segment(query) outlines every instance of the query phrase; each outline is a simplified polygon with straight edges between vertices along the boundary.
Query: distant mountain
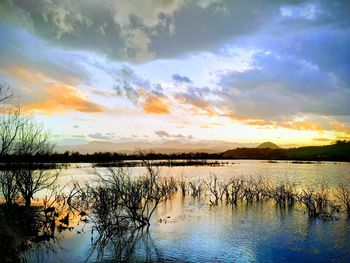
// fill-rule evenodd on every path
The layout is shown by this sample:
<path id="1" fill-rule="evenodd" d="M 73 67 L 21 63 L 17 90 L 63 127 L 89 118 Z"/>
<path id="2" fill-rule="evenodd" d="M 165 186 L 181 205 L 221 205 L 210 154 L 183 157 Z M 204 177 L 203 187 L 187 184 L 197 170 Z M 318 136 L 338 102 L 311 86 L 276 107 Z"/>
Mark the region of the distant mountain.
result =
<path id="1" fill-rule="evenodd" d="M 271 142 L 265 142 L 261 144 L 256 147 L 257 148 L 262 148 L 267 149 L 265 148 L 273 149 L 277 149 L 281 148 L 277 145 Z"/>
<path id="2" fill-rule="evenodd" d="M 310 146 L 294 148 L 267 148 L 273 145 L 279 147 L 272 143 L 258 145 L 260 146 L 256 148 L 238 148 L 229 150 L 222 153 L 222 158 L 243 159 L 268 159 L 291 160 L 315 160 L 319 161 L 323 160 L 344 161 L 350 161 L 350 141 L 343 142 L 337 142 L 336 144 L 320 146 Z"/>
<path id="3" fill-rule="evenodd" d="M 97 152 L 117 152 L 129 154 L 129 153 L 133 153 L 138 150 L 151 151 L 158 153 L 177 153 L 181 152 L 184 153 L 197 152 L 216 153 L 225 151 L 229 149 L 240 147 L 255 147 L 257 144 L 245 144 L 225 142 L 183 142 L 174 140 L 172 141 L 168 141 L 156 143 L 148 142 L 129 142 L 115 143 L 103 141 L 93 141 L 85 144 L 75 145 L 57 145 L 55 149 L 57 152 L 62 153 L 66 151 L 76 151 L 82 154 L 91 154 Z"/>

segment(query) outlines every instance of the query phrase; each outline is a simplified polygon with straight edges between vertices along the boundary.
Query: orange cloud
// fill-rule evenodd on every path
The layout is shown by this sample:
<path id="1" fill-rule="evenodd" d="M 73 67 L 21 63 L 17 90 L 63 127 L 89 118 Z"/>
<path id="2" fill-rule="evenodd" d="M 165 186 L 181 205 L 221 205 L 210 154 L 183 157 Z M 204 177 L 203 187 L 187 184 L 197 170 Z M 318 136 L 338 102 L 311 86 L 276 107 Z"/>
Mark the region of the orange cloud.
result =
<path id="1" fill-rule="evenodd" d="M 314 138 L 313 141 L 321 142 L 325 142 L 334 141 L 332 139 L 328 138 Z"/>
<path id="2" fill-rule="evenodd" d="M 58 113 L 62 113 L 71 110 L 87 113 L 93 113 L 106 111 L 104 107 L 85 98 L 81 95 L 77 89 L 71 86 L 62 83 L 58 83 L 52 85 L 46 86 L 43 91 L 45 95 L 45 99 L 40 102 L 26 104 L 23 106 L 25 110 L 32 110 L 39 111 L 46 114 Z"/>
<path id="3" fill-rule="evenodd" d="M 194 115 L 200 115 L 204 114 L 210 117 L 215 116 L 222 116 L 222 114 L 221 114 L 215 110 L 213 106 L 207 101 L 203 99 L 199 98 L 195 98 L 189 97 L 183 94 L 177 94 L 176 93 L 175 98 L 179 104 L 184 105 L 192 105 L 191 112 Z"/>
<path id="4" fill-rule="evenodd" d="M 273 122 L 272 121 L 268 121 L 260 119 L 256 120 L 257 119 L 247 119 L 249 120 L 245 120 L 244 123 L 248 125 L 257 126 L 275 126 Z"/>
<path id="5" fill-rule="evenodd" d="M 38 111 L 45 114 L 62 113 L 71 110 L 88 113 L 102 112 L 106 110 L 104 107 L 87 99 L 78 89 L 73 86 L 67 84 L 56 80 L 39 71 L 35 71 L 21 67 L 13 67 L 2 70 L 4 72 L 12 76 L 21 83 L 21 88 L 25 95 L 28 102 L 23 104 L 22 109 L 30 111 Z"/>
<path id="6" fill-rule="evenodd" d="M 332 131 L 340 133 L 350 134 L 350 130 L 348 126 L 346 124 L 336 120 L 328 119 L 323 119 L 319 122 L 309 120 L 305 119 L 306 120 L 294 120 L 287 123 L 280 123 L 279 126 L 280 126 L 296 130 L 310 130 L 322 132 L 325 131 Z"/>
<path id="7" fill-rule="evenodd" d="M 57 77 L 51 76 L 37 70 L 30 69 L 19 66 L 14 66 L 12 67 L 11 67 L 0 69 L 0 72 L 9 75 L 19 81 L 21 82 L 22 88 L 24 87 L 38 85 L 44 85 L 42 84 L 61 82 L 68 83 L 71 85 L 76 85 L 80 83 L 80 81 L 77 77 L 66 75 L 59 75 L 59 77 Z"/>
<path id="8" fill-rule="evenodd" d="M 222 126 L 225 124 L 217 122 L 212 122 L 214 123 L 204 124 L 203 124 L 199 127 L 204 128 L 212 128 L 220 126 Z"/>
<path id="9" fill-rule="evenodd" d="M 348 126 L 341 122 L 336 120 L 332 120 L 331 119 L 330 124 L 334 130 L 348 134 L 350 134 L 350 128 Z"/>
<path id="10" fill-rule="evenodd" d="M 162 94 L 158 96 L 152 93 L 147 91 L 143 88 L 139 88 L 137 92 L 140 97 L 144 100 L 142 104 L 141 104 L 143 109 L 145 113 L 152 114 L 161 114 L 159 115 L 165 114 L 169 114 L 170 112 L 170 102 L 167 96 L 163 95 Z"/>
<path id="11" fill-rule="evenodd" d="M 33 72 L 21 67 L 12 67 L 14 68 L 9 68 L 4 71 L 9 74 L 19 81 L 24 85 L 32 85 L 36 84 L 50 81 L 50 78 L 39 72 Z"/>
<path id="12" fill-rule="evenodd" d="M 144 103 L 142 105 L 143 109 L 146 113 L 153 114 L 169 114 L 170 112 L 170 110 L 168 104 L 168 100 L 165 98 L 160 98 L 153 95 L 147 95 L 147 96 Z"/>
<path id="13" fill-rule="evenodd" d="M 324 130 L 324 128 L 321 124 L 321 123 L 309 121 L 310 120 L 297 120 L 299 121 L 294 121 L 287 123 L 289 124 L 289 128 L 296 130 L 313 130 L 320 131 Z"/>

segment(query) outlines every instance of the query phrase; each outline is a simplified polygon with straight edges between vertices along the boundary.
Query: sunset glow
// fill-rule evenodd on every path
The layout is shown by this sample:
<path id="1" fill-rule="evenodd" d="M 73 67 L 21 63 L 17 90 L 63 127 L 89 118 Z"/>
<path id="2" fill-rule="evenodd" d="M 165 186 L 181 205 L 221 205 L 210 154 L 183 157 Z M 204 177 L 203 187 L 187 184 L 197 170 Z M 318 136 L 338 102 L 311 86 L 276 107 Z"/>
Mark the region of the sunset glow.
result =
<path id="1" fill-rule="evenodd" d="M 9 84 L 16 95 L 14 103 L 20 104 L 21 110 L 34 112 L 37 117 L 51 132 L 57 144 L 75 144 L 98 140 L 113 142 L 133 141 L 152 142 L 176 140 L 187 142 L 219 141 L 245 143 L 259 143 L 265 141 L 272 141 L 280 145 L 324 145 L 338 139 L 349 138 L 350 134 L 350 26 L 348 1 L 160 1 L 44 1 L 5 0 L 0 2 L 0 78 Z"/>

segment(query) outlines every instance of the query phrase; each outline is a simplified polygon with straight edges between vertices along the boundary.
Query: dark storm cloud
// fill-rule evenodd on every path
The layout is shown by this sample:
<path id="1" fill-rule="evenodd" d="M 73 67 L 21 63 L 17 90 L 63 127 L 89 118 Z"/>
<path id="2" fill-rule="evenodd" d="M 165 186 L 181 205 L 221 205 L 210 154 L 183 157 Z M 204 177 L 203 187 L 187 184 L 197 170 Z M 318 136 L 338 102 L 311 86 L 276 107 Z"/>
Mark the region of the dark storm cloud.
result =
<path id="1" fill-rule="evenodd" d="M 238 36 L 252 33 L 260 28 L 266 22 L 266 18 L 276 16 L 282 4 L 297 3 L 302 1 L 222 1 L 218 0 L 210 1 L 149 1 L 143 2 L 103 0 L 99 1 L 71 0 L 65 1 L 35 0 L 5 0 L 1 5 L 1 20 L 6 23 L 20 24 L 32 32 L 58 45 L 81 50 L 93 50 L 107 55 L 115 59 L 130 60 L 145 60 L 153 58 L 172 57 L 183 54 L 200 51 L 219 46 L 222 42 Z"/>

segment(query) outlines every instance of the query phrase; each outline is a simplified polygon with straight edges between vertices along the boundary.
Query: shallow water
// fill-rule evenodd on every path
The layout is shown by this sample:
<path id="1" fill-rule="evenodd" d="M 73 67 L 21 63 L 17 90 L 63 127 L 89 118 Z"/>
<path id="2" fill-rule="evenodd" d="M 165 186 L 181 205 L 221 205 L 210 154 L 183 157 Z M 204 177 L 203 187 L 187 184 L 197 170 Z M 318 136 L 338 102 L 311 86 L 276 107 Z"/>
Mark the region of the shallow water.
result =
<path id="1" fill-rule="evenodd" d="M 302 207 L 297 205 L 293 208 L 279 207 L 272 200 L 251 204 L 245 202 L 239 203 L 233 207 L 224 203 L 211 207 L 207 197 L 198 198 L 184 197 L 177 193 L 173 198 L 160 204 L 152 218 L 152 222 L 149 232 L 137 232 L 138 237 L 130 245 L 132 249 L 128 252 L 128 257 L 131 261 L 220 262 L 350 262 L 350 223 L 344 214 L 340 214 L 340 219 L 332 221 L 309 220 Z M 323 181 L 328 183 L 330 187 L 334 188 L 340 183 L 346 184 L 350 183 L 350 164 L 329 162 L 319 163 L 299 163 L 283 162 L 271 163 L 264 161 L 240 161 L 233 161 L 228 165 L 216 167 L 199 166 L 195 167 L 163 167 L 160 172 L 165 176 L 169 176 L 189 178 L 207 178 L 212 174 L 216 174 L 220 178 L 238 177 L 247 179 L 260 177 L 276 182 L 280 181 L 294 183 L 300 185 L 314 187 Z M 82 262 L 86 261 L 93 262 L 97 260 L 97 251 L 91 251 L 91 226 L 80 223 L 72 232 L 63 232 L 58 235 L 58 241 L 53 246 L 53 252 L 43 248 L 27 253 L 28 262 Z M 60 180 L 63 183 L 71 180 L 90 181 L 94 178 L 92 165 L 84 164 L 61 171 Z M 107 247 L 101 261 L 112 261 L 114 248 Z M 131 173 L 138 175 L 144 173 L 144 168 L 130 168 Z M 104 172 L 105 168 L 98 168 L 98 172 Z M 77 231 L 83 232 L 77 235 Z"/>
<path id="2" fill-rule="evenodd" d="M 345 184 L 350 182 L 350 162 L 308 162 L 294 163 L 291 161 L 280 161 L 274 162 L 255 160 L 239 160 L 229 161 L 225 160 L 223 166 L 189 166 L 161 167 L 161 174 L 165 176 L 183 177 L 189 179 L 208 178 L 212 173 L 223 179 L 235 177 L 247 179 L 262 178 L 271 181 L 276 182 L 280 181 L 294 183 L 307 186 L 314 186 L 324 181 L 328 183 L 330 187 L 335 187 L 340 183 Z M 94 169 L 91 164 L 72 164 L 69 169 L 62 170 L 60 177 L 62 183 L 73 180 L 81 181 L 91 181 L 91 179 L 96 178 L 95 171 L 102 173 L 106 172 L 106 168 L 98 168 Z M 144 174 L 147 171 L 142 167 L 136 167 L 132 168 L 124 168 L 136 175 Z"/>

